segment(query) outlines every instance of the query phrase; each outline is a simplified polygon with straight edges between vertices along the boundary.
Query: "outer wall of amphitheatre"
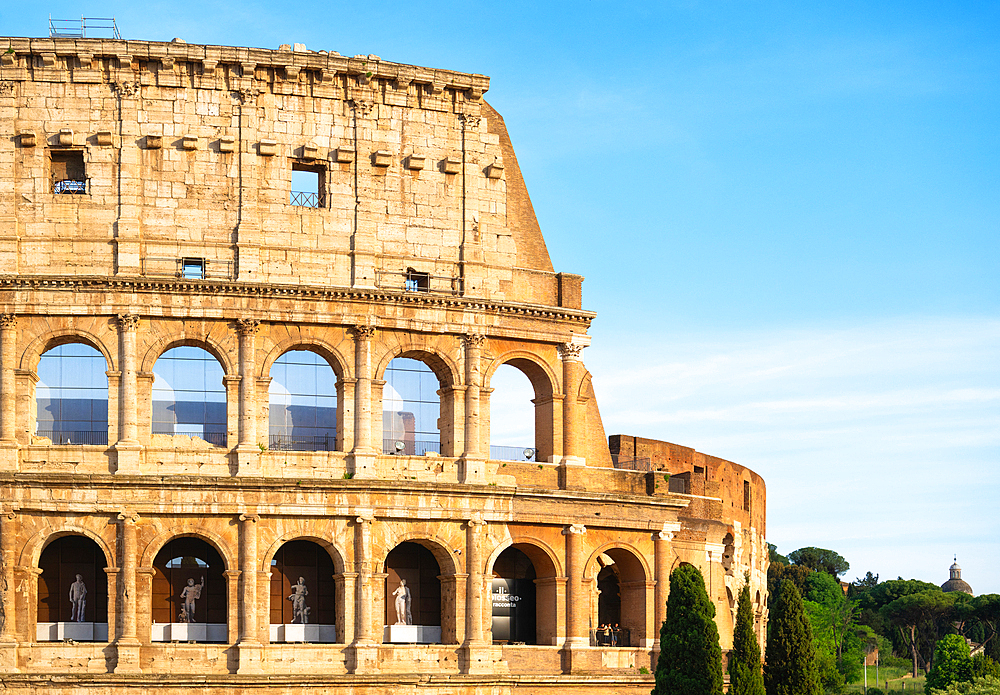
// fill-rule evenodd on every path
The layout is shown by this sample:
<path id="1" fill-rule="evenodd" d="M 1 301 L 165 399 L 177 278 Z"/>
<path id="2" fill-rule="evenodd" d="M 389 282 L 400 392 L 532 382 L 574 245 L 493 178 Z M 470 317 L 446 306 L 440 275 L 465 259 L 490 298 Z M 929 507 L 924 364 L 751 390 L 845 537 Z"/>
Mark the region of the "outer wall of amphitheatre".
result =
<path id="1" fill-rule="evenodd" d="M 320 52 L 123 41 L 12 38 L 0 61 L 0 675 L 4 688 L 44 693 L 388 693 L 645 693 L 650 689 L 671 570 L 683 562 L 698 566 L 706 576 L 724 648 L 731 647 L 735 597 L 748 576 L 762 643 L 767 614 L 764 481 L 742 466 L 669 443 L 605 434 L 584 356 L 592 314 L 581 307 L 582 276 L 554 271 L 502 119 L 484 100 L 487 77 Z M 276 367 L 292 352 L 332 370 L 325 445 L 274 433 Z M 180 348 L 201 351 L 216 372 L 215 429 L 162 428 L 161 356 Z M 533 387 L 534 435 L 523 456 L 498 454 L 490 445 L 491 381 L 501 364 L 520 369 Z M 85 402 L 108 421 L 81 434 L 57 429 L 71 408 L 43 369 L 51 356 L 66 350 L 88 350 L 103 392 Z M 433 381 L 434 441 L 417 450 L 406 411 L 388 397 L 393 360 L 418 362 Z M 312 621 L 289 618 L 287 588 L 307 574 Z M 407 576 L 413 592 L 413 625 L 396 626 L 392 593 Z M 67 588 L 77 573 L 89 588 L 83 621 L 71 621 Z M 179 588 L 203 578 L 191 622 L 177 612 Z M 303 194 L 292 189 L 299 174 L 314 182 Z"/>

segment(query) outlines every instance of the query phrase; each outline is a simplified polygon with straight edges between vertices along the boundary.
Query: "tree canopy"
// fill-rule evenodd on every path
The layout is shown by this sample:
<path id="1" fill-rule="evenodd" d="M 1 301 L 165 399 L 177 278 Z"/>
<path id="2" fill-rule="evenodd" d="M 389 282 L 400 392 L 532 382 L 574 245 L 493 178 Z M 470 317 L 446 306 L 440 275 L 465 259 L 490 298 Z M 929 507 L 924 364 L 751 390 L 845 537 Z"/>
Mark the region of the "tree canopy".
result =
<path id="1" fill-rule="evenodd" d="M 969 648 L 966 639 L 956 634 L 951 634 L 945 636 L 937 642 L 934 659 L 934 664 L 926 679 L 926 690 L 937 689 L 946 689 L 953 683 L 966 682 L 971 681 L 973 676 L 972 661 Z"/>
<path id="2" fill-rule="evenodd" d="M 715 608 L 706 591 L 703 576 L 695 566 L 681 565 L 670 574 L 670 590 L 667 605 L 667 615 L 660 632 L 660 653 L 657 665 L 653 695 L 723 695 L 722 657 L 718 631 L 714 620 Z"/>
<path id="3" fill-rule="evenodd" d="M 815 571 L 821 571 L 838 577 L 849 570 L 850 566 L 846 559 L 834 551 L 815 547 L 804 547 L 789 553 L 788 558 L 793 564 L 806 567 Z"/>

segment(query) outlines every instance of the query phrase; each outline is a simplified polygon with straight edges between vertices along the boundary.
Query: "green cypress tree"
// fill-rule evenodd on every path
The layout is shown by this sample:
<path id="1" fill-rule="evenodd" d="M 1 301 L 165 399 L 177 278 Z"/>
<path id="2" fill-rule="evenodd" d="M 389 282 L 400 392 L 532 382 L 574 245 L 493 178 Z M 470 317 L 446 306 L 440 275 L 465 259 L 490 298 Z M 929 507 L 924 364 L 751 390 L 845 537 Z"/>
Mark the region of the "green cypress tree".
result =
<path id="1" fill-rule="evenodd" d="M 763 676 L 761 666 L 761 655 L 758 641 L 755 633 L 749 586 L 746 581 L 739 594 L 738 601 L 736 623 L 734 631 L 733 648 L 729 653 L 728 670 L 730 680 L 729 695 L 765 695 Z"/>
<path id="2" fill-rule="evenodd" d="M 804 610 L 801 596 L 791 580 L 783 580 L 770 612 L 770 630 L 765 655 L 764 681 L 767 695 L 818 695 L 820 690 L 810 624 Z"/>
<path id="3" fill-rule="evenodd" d="M 690 565 L 682 565 L 671 573 L 667 613 L 660 635 L 660 653 L 657 665 L 653 695 L 723 695 L 723 684 L 721 654 L 718 631 L 714 621 L 715 609 L 706 592 L 703 576 L 697 568 Z"/>

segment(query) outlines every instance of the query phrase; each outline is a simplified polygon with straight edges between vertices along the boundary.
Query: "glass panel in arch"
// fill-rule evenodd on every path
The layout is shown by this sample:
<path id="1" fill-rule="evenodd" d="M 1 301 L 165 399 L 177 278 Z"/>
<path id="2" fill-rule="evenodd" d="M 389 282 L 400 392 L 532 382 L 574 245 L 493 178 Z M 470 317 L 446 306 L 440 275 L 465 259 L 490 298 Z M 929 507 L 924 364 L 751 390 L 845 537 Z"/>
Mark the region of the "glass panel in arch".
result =
<path id="1" fill-rule="evenodd" d="M 87 444 L 106 445 L 108 441 L 108 385 L 105 356 L 91 346 L 76 343 L 58 346 L 43 354 L 40 359 L 37 372 L 39 380 L 35 388 L 37 408 L 36 435 L 50 438 L 53 444 Z"/>
<path id="2" fill-rule="evenodd" d="M 217 446 L 225 446 L 227 426 L 226 397 L 221 364 L 209 353 L 199 347 L 183 346 L 169 350 L 160 356 L 154 366 L 154 380 L 152 392 L 152 434 L 185 435 L 199 437 Z"/>
<path id="3" fill-rule="evenodd" d="M 269 388 L 269 446 L 270 450 L 333 451 L 336 447 L 336 376 L 329 364 L 320 356 L 308 351 L 296 350 L 287 352 L 275 361 L 270 372 L 271 380 Z"/>
<path id="4" fill-rule="evenodd" d="M 440 431 L 438 425 L 440 414 L 440 400 L 437 392 L 440 387 L 437 377 L 424 362 L 407 358 L 397 358 L 391 361 L 385 372 L 383 392 L 383 436 L 385 452 L 420 456 L 429 451 L 440 452 Z"/>

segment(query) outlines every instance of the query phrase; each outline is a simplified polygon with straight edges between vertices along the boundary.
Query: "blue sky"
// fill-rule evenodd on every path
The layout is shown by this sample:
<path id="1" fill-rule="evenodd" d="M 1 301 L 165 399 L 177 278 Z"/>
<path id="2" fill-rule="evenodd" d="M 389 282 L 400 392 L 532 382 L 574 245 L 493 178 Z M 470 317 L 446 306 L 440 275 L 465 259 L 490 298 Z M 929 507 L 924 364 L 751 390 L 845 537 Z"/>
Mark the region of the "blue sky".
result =
<path id="1" fill-rule="evenodd" d="M 783 553 L 808 544 L 835 549 L 852 563 L 846 578 L 872 573 L 944 582 L 954 553 L 976 592 L 1000 592 L 1000 473 L 1000 306 L 997 280 L 1000 222 L 1000 5 L 990 2 L 781 3 L 777 2 L 537 2 L 209 3 L 50 3 L 41 11 L 22 4 L 0 9 L 4 34 L 45 35 L 47 16 L 115 15 L 125 38 L 276 47 L 284 43 L 491 75 L 487 99 L 505 116 L 556 269 L 585 275 L 585 305 L 599 312 L 587 354 L 607 430 L 669 440 L 750 466 L 768 483 L 768 537 Z"/>

